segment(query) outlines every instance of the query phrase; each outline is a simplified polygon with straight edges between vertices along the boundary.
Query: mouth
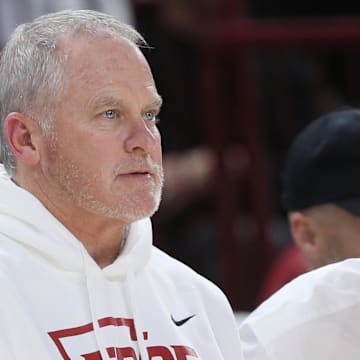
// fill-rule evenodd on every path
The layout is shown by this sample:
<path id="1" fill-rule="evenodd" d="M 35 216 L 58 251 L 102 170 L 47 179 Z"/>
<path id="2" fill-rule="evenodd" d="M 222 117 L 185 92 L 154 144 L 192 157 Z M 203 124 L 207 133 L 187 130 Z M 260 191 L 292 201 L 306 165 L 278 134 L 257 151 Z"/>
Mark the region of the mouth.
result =
<path id="1" fill-rule="evenodd" d="M 137 171 L 133 171 L 126 173 L 129 175 L 147 175 L 152 176 L 153 174 L 153 172 L 149 170 L 135 170 Z"/>
<path id="2" fill-rule="evenodd" d="M 153 173 L 149 171 L 134 171 L 132 172 L 131 172 L 119 174 L 119 177 L 124 178 L 149 178 L 149 179 L 154 177 L 154 173 Z"/>
<path id="3" fill-rule="evenodd" d="M 134 163 L 129 165 L 128 167 L 118 168 L 116 174 L 117 172 L 117 177 L 124 179 L 130 179 L 137 180 L 135 179 L 151 180 L 155 182 L 161 182 L 162 175 L 162 171 L 161 166 L 152 161 L 148 164 L 149 163 L 137 163 L 135 160 Z"/>
<path id="4" fill-rule="evenodd" d="M 128 174 L 141 175 L 152 175 L 152 173 L 148 171 L 135 171 Z"/>

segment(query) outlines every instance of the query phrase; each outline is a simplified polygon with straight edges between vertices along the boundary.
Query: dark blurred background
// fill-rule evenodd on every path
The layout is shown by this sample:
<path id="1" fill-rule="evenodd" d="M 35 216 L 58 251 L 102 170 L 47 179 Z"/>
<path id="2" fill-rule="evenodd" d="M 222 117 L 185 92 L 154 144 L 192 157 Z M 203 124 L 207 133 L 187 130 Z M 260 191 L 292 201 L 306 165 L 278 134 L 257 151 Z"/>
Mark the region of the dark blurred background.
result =
<path id="1" fill-rule="evenodd" d="M 281 176 L 284 159 L 289 145 L 298 131 L 320 114 L 347 105 L 357 106 L 360 100 L 359 81 L 360 29 L 359 4 L 348 0 L 331 4 L 327 1 L 241 0 L 174 0 L 134 1 L 137 28 L 143 33 L 153 49 L 145 53 L 152 67 L 159 91 L 165 100 L 160 123 L 165 154 L 165 167 L 170 183 L 165 188 L 164 201 L 160 210 L 154 217 L 155 243 L 217 283 L 230 298 L 235 310 L 250 311 L 258 304 L 262 287 L 272 263 L 292 242 L 288 228 L 286 215 L 281 207 Z M 177 182 L 172 178 L 182 178 L 186 174 L 187 178 Z"/>
<path id="2" fill-rule="evenodd" d="M 150 46 L 144 53 L 151 65 L 159 92 L 165 100 L 159 127 L 162 134 L 166 177 L 163 201 L 160 209 L 153 219 L 155 244 L 218 284 L 229 298 L 234 310 L 250 311 L 258 304 L 264 281 L 273 262 L 292 243 L 287 224 L 287 219 L 281 205 L 281 176 L 284 159 L 289 145 L 298 131 L 320 114 L 347 105 L 358 106 L 360 99 L 359 83 L 360 31 L 359 3 L 346 0 L 339 2 L 266 0 L 119 0 L 0 0 L 0 45 L 4 42 L 15 25 L 46 12 L 69 8 L 91 8 L 104 11 L 132 24 L 144 35 Z"/>

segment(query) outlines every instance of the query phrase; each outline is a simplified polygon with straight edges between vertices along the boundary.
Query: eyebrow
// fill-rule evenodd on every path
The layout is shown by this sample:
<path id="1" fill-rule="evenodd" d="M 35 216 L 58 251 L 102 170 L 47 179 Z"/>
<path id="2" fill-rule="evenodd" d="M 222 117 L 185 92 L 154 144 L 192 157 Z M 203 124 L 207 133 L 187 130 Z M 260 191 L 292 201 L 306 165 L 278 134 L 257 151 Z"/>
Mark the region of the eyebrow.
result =
<path id="1" fill-rule="evenodd" d="M 101 97 L 97 98 L 90 102 L 91 106 L 95 108 L 108 107 L 115 107 L 115 108 L 123 105 L 123 101 L 114 97 L 110 96 L 104 96 L 106 97 Z"/>
<path id="2" fill-rule="evenodd" d="M 114 108 L 123 106 L 124 105 L 123 101 L 112 96 L 103 96 L 105 97 L 101 97 L 97 98 L 90 102 L 91 106 L 95 108 L 108 107 L 114 107 Z M 156 107 L 161 108 L 163 101 L 162 97 L 160 95 L 156 95 L 156 99 L 145 107 Z"/>

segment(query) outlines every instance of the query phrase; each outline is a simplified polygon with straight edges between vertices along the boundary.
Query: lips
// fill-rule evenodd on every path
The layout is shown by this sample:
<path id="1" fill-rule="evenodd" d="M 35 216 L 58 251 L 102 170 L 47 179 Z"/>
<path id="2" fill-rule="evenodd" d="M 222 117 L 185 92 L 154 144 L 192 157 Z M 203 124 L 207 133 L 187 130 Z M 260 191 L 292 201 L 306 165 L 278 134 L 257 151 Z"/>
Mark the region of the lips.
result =
<path id="1" fill-rule="evenodd" d="M 127 177 L 145 176 L 150 177 L 154 179 L 162 179 L 162 170 L 161 165 L 159 165 L 149 158 L 148 161 L 142 162 L 144 161 L 139 161 L 133 160 L 128 162 L 128 166 L 123 165 L 117 169 L 116 174 L 117 176 L 122 177 L 129 176 Z"/>
<path id="2" fill-rule="evenodd" d="M 154 171 L 135 170 L 137 171 L 132 171 L 120 173 L 118 176 L 119 178 L 126 179 L 126 178 L 129 179 L 156 179 L 157 177 L 156 173 L 152 172 Z"/>
<path id="3" fill-rule="evenodd" d="M 146 170 L 137 170 L 139 171 L 133 171 L 129 173 L 131 174 L 152 174 L 152 171 Z"/>
<path id="4" fill-rule="evenodd" d="M 134 171 L 124 172 L 118 175 L 152 175 L 150 176 L 154 175 L 154 172 L 149 170 L 136 170 Z"/>

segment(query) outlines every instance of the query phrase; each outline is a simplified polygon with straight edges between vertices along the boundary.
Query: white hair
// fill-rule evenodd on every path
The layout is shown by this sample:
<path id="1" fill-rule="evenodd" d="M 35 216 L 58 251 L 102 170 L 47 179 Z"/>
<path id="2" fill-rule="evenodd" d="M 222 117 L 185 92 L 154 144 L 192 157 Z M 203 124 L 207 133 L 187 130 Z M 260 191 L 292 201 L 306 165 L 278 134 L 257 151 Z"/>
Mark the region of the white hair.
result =
<path id="1" fill-rule="evenodd" d="M 0 143 L 1 159 L 8 174 L 14 174 L 16 170 L 16 159 L 7 142 L 4 133 L 4 123 L 8 114 L 12 112 L 20 112 L 38 121 L 45 135 L 51 135 L 52 125 L 53 112 L 66 86 L 67 79 L 65 71 L 65 54 L 59 50 L 61 43 L 76 34 L 82 34 L 101 37 L 109 37 L 116 40 L 125 39 L 139 47 L 146 45 L 144 38 L 131 26 L 123 23 L 109 15 L 91 10 L 66 10 L 37 17 L 33 22 L 23 24 L 17 27 L 2 51 L 0 59 Z"/>

